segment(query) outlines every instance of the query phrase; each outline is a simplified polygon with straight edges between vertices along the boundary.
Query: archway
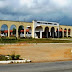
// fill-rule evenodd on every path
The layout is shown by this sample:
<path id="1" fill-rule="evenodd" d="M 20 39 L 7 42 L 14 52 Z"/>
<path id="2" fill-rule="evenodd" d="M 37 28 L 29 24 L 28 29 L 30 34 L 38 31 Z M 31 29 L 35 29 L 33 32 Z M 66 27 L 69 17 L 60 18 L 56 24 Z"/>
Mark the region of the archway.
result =
<path id="1" fill-rule="evenodd" d="M 45 27 L 45 35 L 44 33 L 45 38 L 49 38 L 50 34 L 49 33 L 49 28 L 47 27 Z"/>
<path id="2" fill-rule="evenodd" d="M 65 27 L 64 32 L 64 37 L 67 37 L 67 29 Z"/>
<path id="3" fill-rule="evenodd" d="M 32 37 L 32 30 L 31 26 L 27 26 L 26 29 L 26 37 Z"/>
<path id="4" fill-rule="evenodd" d="M 1 36 L 5 37 L 8 36 L 8 26 L 5 24 L 1 26 Z"/>
<path id="5" fill-rule="evenodd" d="M 56 30 L 56 38 L 58 38 L 58 27 Z"/>
<path id="6" fill-rule="evenodd" d="M 10 30 L 10 37 L 16 37 L 16 26 L 15 25 L 11 25 Z"/>
<path id="7" fill-rule="evenodd" d="M 62 38 L 63 34 L 62 30 L 63 31 L 62 27 L 61 29 L 60 27 L 59 33 L 59 37 Z"/>
<path id="8" fill-rule="evenodd" d="M 71 37 L 71 29 L 69 27 L 68 32 L 68 37 Z"/>
<path id="9" fill-rule="evenodd" d="M 37 26 L 35 29 L 35 38 L 42 38 L 42 36 L 43 28 L 41 26 Z"/>
<path id="10" fill-rule="evenodd" d="M 22 25 L 20 25 L 18 29 L 18 33 L 19 37 L 24 37 L 24 26 Z"/>
<path id="11" fill-rule="evenodd" d="M 51 29 L 51 37 L 54 38 L 55 36 L 55 28 L 53 26 Z"/>

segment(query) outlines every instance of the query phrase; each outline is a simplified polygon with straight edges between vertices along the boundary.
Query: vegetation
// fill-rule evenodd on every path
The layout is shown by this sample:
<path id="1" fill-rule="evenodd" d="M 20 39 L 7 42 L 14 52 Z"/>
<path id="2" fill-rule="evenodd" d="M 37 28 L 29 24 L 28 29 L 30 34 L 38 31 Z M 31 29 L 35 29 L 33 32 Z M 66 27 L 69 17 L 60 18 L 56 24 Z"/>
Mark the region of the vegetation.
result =
<path id="1" fill-rule="evenodd" d="M 18 39 L 15 37 L 9 37 L 11 38 L 6 37 L 2 37 L 1 39 L 0 37 L 0 43 L 72 43 L 72 38 L 69 38 L 69 40 L 67 40 L 68 38 L 65 39 L 61 38 L 51 39 L 53 38 L 47 39 L 38 39 L 26 38 L 18 38 Z"/>
<path id="2" fill-rule="evenodd" d="M 17 29 L 13 28 L 13 34 L 16 34 L 16 30 Z"/>
<path id="3" fill-rule="evenodd" d="M 20 56 L 21 55 L 17 55 L 13 54 L 14 55 L 10 55 L 4 56 L 6 55 L 0 55 L 0 61 L 2 61 L 7 60 L 5 61 L 10 60 L 19 60 Z"/>
<path id="4" fill-rule="evenodd" d="M 20 55 L 16 55 L 14 54 L 9 57 L 13 58 L 10 60 L 19 60 Z"/>
<path id="5" fill-rule="evenodd" d="M 7 57 L 3 56 L 5 55 L 0 55 L 0 61 L 7 60 L 8 60 Z"/>

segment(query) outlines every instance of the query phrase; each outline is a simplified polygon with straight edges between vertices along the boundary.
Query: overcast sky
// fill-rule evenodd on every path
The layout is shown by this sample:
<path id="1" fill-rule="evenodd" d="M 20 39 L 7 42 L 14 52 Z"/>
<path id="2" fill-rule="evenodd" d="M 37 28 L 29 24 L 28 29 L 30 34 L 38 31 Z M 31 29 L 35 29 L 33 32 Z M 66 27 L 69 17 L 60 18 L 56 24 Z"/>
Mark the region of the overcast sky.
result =
<path id="1" fill-rule="evenodd" d="M 31 22 L 33 20 L 40 20 L 51 21 L 55 21 L 61 23 L 59 24 L 72 25 L 72 0 L 0 0 L 0 19 L 3 20 L 7 20 L 20 21 L 24 21 Z"/>

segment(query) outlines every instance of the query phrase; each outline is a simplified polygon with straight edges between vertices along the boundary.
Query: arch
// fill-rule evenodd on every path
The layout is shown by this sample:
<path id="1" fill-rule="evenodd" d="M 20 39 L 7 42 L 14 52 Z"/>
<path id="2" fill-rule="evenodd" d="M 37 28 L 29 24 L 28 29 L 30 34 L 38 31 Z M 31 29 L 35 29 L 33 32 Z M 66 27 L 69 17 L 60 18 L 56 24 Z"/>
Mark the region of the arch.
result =
<path id="1" fill-rule="evenodd" d="M 53 26 L 51 29 L 51 37 L 54 38 L 55 36 L 55 28 Z"/>
<path id="2" fill-rule="evenodd" d="M 18 29 L 18 36 L 20 37 L 24 37 L 24 26 L 22 25 L 20 25 Z"/>
<path id="3" fill-rule="evenodd" d="M 64 29 L 60 28 L 59 33 L 59 37 L 62 38 L 63 34 L 63 30 Z"/>
<path id="4" fill-rule="evenodd" d="M 69 27 L 68 32 L 68 37 L 71 37 L 71 29 Z"/>
<path id="5" fill-rule="evenodd" d="M 8 26 L 5 24 L 4 23 L 1 27 L 1 36 L 5 36 L 3 37 L 8 36 Z"/>
<path id="6" fill-rule="evenodd" d="M 48 38 L 50 36 L 49 31 L 49 27 L 45 27 L 45 32 L 44 30 L 45 34 L 44 33 L 45 38 Z"/>
<path id="7" fill-rule="evenodd" d="M 16 37 L 16 25 L 11 25 L 10 30 L 10 37 Z"/>
<path id="8" fill-rule="evenodd" d="M 35 38 L 42 38 L 42 34 L 43 30 L 42 26 L 37 26 L 35 29 Z"/>
<path id="9" fill-rule="evenodd" d="M 64 32 L 64 37 L 67 37 L 67 29 L 65 27 Z"/>
<path id="10" fill-rule="evenodd" d="M 26 29 L 26 37 L 32 37 L 32 30 L 31 26 L 27 26 Z"/>
<path id="11" fill-rule="evenodd" d="M 37 26 L 35 29 L 36 33 L 37 31 L 40 32 L 38 31 L 43 31 L 43 30 L 42 26 Z"/>

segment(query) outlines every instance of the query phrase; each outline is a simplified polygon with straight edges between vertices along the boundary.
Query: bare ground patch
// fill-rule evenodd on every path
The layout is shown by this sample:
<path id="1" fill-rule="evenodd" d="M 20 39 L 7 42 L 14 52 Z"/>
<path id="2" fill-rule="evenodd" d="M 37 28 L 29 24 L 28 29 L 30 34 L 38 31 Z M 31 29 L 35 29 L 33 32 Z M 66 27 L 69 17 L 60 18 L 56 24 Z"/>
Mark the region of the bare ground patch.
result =
<path id="1" fill-rule="evenodd" d="M 6 55 L 11 54 L 15 54 L 13 53 L 21 55 L 22 58 L 29 59 L 33 61 L 34 62 L 43 62 L 53 61 L 57 61 L 61 60 L 59 61 L 64 60 L 62 61 L 67 60 L 72 60 L 72 53 L 71 52 L 72 48 L 72 44 L 71 43 L 69 44 L 56 44 L 42 43 L 34 44 L 20 43 L 21 44 L 13 45 L 5 45 L 1 47 L 0 48 L 0 54 Z"/>

